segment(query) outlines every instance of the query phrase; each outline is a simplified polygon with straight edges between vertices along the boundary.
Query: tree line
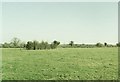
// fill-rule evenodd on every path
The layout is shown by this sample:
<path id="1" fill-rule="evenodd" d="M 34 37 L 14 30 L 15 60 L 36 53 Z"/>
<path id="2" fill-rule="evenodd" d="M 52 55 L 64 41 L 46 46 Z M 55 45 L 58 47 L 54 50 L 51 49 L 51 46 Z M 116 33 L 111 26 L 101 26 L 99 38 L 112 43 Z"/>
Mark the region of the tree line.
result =
<path id="1" fill-rule="evenodd" d="M 27 43 L 23 42 L 19 39 L 17 38 L 13 38 L 10 43 L 4 42 L 6 43 L 0 44 L 1 49 L 2 48 L 24 48 L 28 50 L 36 50 L 41 49 L 39 50 L 46 49 L 53 49 L 57 48 L 57 47 L 60 43 L 60 42 L 55 40 L 50 44 L 46 41 L 42 41 L 40 42 L 35 40 L 33 41 L 27 41 Z"/>
<path id="2" fill-rule="evenodd" d="M 74 44 L 74 41 L 71 41 L 67 44 L 60 44 L 60 42 L 55 40 L 51 43 L 49 43 L 46 41 L 42 41 L 40 42 L 36 40 L 32 41 L 27 41 L 27 43 L 23 42 L 19 39 L 17 38 L 13 38 L 10 43 L 4 42 L 6 43 L 0 44 L 0 48 L 24 48 L 28 50 L 37 50 L 50 49 L 54 49 L 58 47 L 63 48 L 87 48 L 102 47 L 120 47 L 120 42 L 115 45 L 109 44 L 108 44 L 105 42 L 104 44 L 100 43 L 92 44 Z"/>
<path id="3" fill-rule="evenodd" d="M 59 42 L 55 40 L 56 41 L 53 41 L 50 45 L 48 42 L 42 41 L 41 42 L 35 41 L 28 41 L 26 45 L 23 47 L 26 47 L 27 50 L 37 50 L 41 49 L 39 50 L 46 49 L 53 49 L 57 48 L 57 46 L 61 43 Z"/>

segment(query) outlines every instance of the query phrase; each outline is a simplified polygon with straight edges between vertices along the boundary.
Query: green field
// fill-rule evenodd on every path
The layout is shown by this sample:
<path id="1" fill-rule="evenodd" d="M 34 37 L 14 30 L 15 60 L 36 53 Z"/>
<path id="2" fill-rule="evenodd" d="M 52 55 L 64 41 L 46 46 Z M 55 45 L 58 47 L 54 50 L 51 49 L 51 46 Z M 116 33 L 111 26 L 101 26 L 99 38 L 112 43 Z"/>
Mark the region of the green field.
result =
<path id="1" fill-rule="evenodd" d="M 100 80 L 110 80 L 117 79 L 118 75 L 118 49 L 116 48 L 68 48 L 62 49 L 64 48 L 57 48 L 59 49 L 47 50 L 29 50 L 11 49 L 2 49 L 2 60 L 3 68 L 2 66 L 3 77 L 2 75 L 3 80 L 71 80 Z"/>

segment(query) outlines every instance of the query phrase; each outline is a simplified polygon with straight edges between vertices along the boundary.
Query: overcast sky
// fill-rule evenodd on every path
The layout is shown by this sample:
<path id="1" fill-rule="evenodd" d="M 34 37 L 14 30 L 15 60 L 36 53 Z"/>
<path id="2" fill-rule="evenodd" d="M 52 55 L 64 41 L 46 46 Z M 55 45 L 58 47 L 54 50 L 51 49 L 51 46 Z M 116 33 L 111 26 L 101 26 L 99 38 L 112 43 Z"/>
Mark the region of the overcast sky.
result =
<path id="1" fill-rule="evenodd" d="M 38 41 L 44 40 L 50 42 L 54 40 L 58 40 L 62 43 L 67 43 L 72 40 L 76 43 L 95 43 L 100 42 L 104 43 L 105 42 L 110 43 L 114 43 L 113 44 L 118 42 L 118 7 L 117 3 L 113 2 L 84 2 L 86 3 L 80 2 L 73 2 L 75 3 L 69 2 L 44 2 L 8 2 L 2 4 L 2 38 L 2 42 L 9 42 L 13 37 L 17 37 L 24 41 L 33 40 L 40 40 Z"/>

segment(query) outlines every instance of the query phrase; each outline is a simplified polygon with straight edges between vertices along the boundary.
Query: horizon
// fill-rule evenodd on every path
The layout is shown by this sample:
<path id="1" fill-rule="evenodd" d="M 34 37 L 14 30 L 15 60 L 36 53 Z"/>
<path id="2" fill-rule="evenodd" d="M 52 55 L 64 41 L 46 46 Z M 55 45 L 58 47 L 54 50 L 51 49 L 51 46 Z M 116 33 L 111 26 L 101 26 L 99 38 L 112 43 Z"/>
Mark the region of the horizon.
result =
<path id="1" fill-rule="evenodd" d="M 3 21 L 2 19 L 3 24 L 2 33 L 2 39 L 0 43 L 9 42 L 10 42 L 13 37 L 17 37 L 26 42 L 27 41 L 31 40 L 44 41 L 48 41 L 49 43 L 55 40 L 57 40 L 64 44 L 70 42 L 68 41 L 73 41 L 76 43 L 89 43 L 89 44 L 101 42 L 102 43 L 106 42 L 112 44 L 116 44 L 118 41 L 118 7 L 117 3 L 109 2 L 104 3 L 84 2 L 86 3 L 80 2 L 76 2 L 72 3 L 66 2 L 67 3 L 61 2 L 62 3 L 54 2 L 37 2 L 39 3 L 33 2 L 21 2 L 23 3 L 15 2 L 4 2 L 2 8 L 2 14 Z"/>
<path id="2" fill-rule="evenodd" d="M 112 43 L 105 42 L 101 43 L 103 42 L 91 43 L 78 43 L 72 40 L 70 40 L 74 42 L 74 44 L 87 44 L 85 45 L 89 44 L 87 45 L 93 45 L 99 43 L 103 44 L 106 43 L 109 45 L 115 45 L 120 42 Z M 48 42 L 50 45 L 53 41 L 55 41 L 54 39 L 52 42 L 50 42 L 46 41 L 48 40 L 40 40 L 42 41 L 38 40 L 32 40 L 24 41 L 19 38 L 15 37 L 13 37 L 19 39 L 21 41 L 19 42 L 24 42 L 25 44 L 29 41 L 33 41 L 31 42 L 36 41 L 40 42 L 39 43 L 43 41 L 46 42 Z M 8 42 L 4 42 L 0 43 L 1 44 L 7 43 L 11 43 L 13 38 Z M 61 46 L 61 44 L 63 45 L 64 44 L 69 44 L 70 42 L 70 41 L 65 43 L 60 43 L 62 42 L 60 41 L 59 41 Z M 57 41 L 59 40 L 55 40 Z"/>

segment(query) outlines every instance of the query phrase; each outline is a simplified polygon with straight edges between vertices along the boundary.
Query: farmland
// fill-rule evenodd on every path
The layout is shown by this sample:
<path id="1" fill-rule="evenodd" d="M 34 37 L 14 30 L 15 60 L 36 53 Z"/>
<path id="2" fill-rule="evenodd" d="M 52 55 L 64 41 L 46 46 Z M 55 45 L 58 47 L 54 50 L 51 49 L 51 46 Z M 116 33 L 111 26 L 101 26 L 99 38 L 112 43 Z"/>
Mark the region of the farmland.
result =
<path id="1" fill-rule="evenodd" d="M 5 80 L 100 80 L 110 80 L 117 79 L 118 75 L 118 51 L 117 47 L 109 48 L 106 47 L 102 48 L 61 48 L 46 50 L 29 50 L 13 48 L 3 48 L 2 51 L 2 70 L 3 74 L 2 79 Z"/>

